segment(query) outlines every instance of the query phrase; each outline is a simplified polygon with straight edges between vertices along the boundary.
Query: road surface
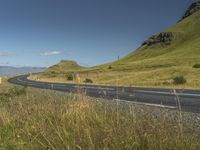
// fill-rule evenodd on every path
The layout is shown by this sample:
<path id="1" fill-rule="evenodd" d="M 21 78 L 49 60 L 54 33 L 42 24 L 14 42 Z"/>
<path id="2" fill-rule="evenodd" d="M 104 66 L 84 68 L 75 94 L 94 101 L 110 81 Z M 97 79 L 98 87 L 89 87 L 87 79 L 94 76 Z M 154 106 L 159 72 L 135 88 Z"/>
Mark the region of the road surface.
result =
<path id="1" fill-rule="evenodd" d="M 155 88 L 151 88 L 129 87 L 121 87 L 109 86 L 87 85 L 81 85 L 62 83 L 58 83 L 42 82 L 34 81 L 27 79 L 28 75 L 21 75 L 23 76 L 19 76 L 9 79 L 8 82 L 19 85 L 32 87 L 44 89 L 49 89 L 61 91 L 72 92 L 76 92 L 78 87 L 82 90 L 89 96 L 100 98 L 105 98 L 110 100 L 115 99 L 125 101 L 130 101 L 134 103 L 145 105 L 160 107 L 164 107 L 172 109 L 177 109 L 177 96 L 180 102 L 182 111 L 187 111 L 200 113 L 200 90 L 182 90 L 178 89 L 176 90 L 176 94 L 174 94 L 173 90 L 169 89 Z"/>

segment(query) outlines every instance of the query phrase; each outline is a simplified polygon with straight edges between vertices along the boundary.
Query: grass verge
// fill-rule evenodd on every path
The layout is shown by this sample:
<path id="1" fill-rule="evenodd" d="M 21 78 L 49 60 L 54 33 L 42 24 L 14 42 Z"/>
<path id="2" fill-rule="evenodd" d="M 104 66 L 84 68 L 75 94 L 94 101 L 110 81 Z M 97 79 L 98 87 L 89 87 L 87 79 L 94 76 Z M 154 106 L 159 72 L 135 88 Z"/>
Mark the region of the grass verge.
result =
<path id="1" fill-rule="evenodd" d="M 199 134 L 196 133 L 191 123 L 181 122 L 181 128 L 180 125 L 180 113 L 175 113 L 171 114 L 168 110 L 163 109 L 153 113 L 152 109 L 144 108 L 128 103 L 113 101 L 108 101 L 100 99 L 95 99 L 87 97 L 83 94 L 76 95 L 52 91 L 27 88 L 25 94 L 18 94 L 7 99 L 7 101 L 0 101 L 0 149 L 82 149 L 135 149 L 137 150 L 148 149 L 152 150 L 157 149 L 178 149 L 183 150 L 196 149 L 200 148 Z"/>

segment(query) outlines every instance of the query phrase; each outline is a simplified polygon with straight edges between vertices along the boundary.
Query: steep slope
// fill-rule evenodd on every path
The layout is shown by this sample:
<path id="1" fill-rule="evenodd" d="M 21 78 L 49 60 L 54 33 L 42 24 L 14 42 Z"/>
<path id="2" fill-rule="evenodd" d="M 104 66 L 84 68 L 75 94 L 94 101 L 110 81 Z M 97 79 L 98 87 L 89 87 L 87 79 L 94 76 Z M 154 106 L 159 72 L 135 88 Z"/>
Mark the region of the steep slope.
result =
<path id="1" fill-rule="evenodd" d="M 126 66 L 133 67 L 133 64 L 137 63 L 137 65 L 142 64 L 143 67 L 147 66 L 156 66 L 160 67 L 164 66 L 164 67 L 184 65 L 191 65 L 195 63 L 199 63 L 200 55 L 200 11 L 197 11 L 192 14 L 191 15 L 186 17 L 182 20 L 172 27 L 162 32 L 156 34 L 152 36 L 146 41 L 136 50 L 131 53 L 120 60 L 108 65 L 113 65 L 115 66 L 124 64 Z"/>
<path id="2" fill-rule="evenodd" d="M 162 32 L 157 33 L 142 43 L 139 48 L 123 58 L 117 61 L 102 65 L 89 68 L 84 68 L 72 69 L 74 73 L 78 73 L 82 78 L 91 78 L 95 83 L 102 84 L 124 85 L 133 86 L 173 86 L 173 78 L 179 75 L 184 76 L 187 80 L 187 84 L 181 86 L 196 88 L 196 87 L 200 88 L 200 81 L 199 77 L 200 73 L 200 69 L 193 68 L 193 64 L 200 64 L 200 0 L 191 5 L 181 19 L 175 25 L 168 29 Z M 71 72 L 70 67 L 65 64 L 65 63 L 57 65 L 47 70 L 56 70 L 56 72 L 63 72 L 56 76 L 64 77 L 67 72 Z"/>
<path id="3" fill-rule="evenodd" d="M 156 58 L 165 57 L 165 59 L 172 58 L 176 57 L 176 58 L 180 59 L 184 57 L 197 57 L 200 52 L 199 47 L 200 49 L 200 11 L 199 11 L 179 22 L 177 24 L 163 32 L 157 34 L 153 36 L 155 38 L 154 39 L 151 37 L 145 42 L 143 44 L 140 48 L 130 54 L 121 60 L 119 61 L 133 61 L 147 59 L 153 58 L 154 59 Z M 165 39 L 163 42 L 163 38 L 165 38 L 165 35 L 171 35 L 171 39 L 165 41 Z M 155 40 L 152 42 L 150 41 Z"/>
<path id="4" fill-rule="evenodd" d="M 182 20 L 188 17 L 189 16 L 190 16 L 196 12 L 200 10 L 200 0 L 196 0 L 196 2 L 192 3 L 184 15 L 181 20 Z"/>

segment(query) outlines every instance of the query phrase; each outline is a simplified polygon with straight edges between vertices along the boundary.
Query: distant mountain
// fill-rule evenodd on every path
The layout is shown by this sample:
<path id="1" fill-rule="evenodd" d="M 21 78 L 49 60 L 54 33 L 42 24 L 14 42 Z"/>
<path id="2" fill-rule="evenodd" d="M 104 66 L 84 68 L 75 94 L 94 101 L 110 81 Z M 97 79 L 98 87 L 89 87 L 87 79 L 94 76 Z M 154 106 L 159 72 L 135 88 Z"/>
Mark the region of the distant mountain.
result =
<path id="1" fill-rule="evenodd" d="M 34 67 L 18 67 L 4 66 L 0 66 L 0 76 L 9 76 L 13 75 L 22 74 L 30 72 L 37 73 L 35 72 L 39 72 L 45 69 L 46 68 Z"/>

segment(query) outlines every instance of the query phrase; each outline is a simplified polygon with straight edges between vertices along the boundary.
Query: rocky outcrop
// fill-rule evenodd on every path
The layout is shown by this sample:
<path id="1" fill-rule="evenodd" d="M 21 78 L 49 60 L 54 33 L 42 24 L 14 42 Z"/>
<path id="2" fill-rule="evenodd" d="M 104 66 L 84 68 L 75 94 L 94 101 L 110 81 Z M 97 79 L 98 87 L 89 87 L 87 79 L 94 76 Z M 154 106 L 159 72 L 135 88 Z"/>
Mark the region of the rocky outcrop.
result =
<path id="1" fill-rule="evenodd" d="M 191 15 L 200 10 L 200 1 L 198 1 L 193 3 L 192 3 L 184 15 L 181 20 L 185 19 L 186 18 Z"/>
<path id="2" fill-rule="evenodd" d="M 178 33 L 172 32 L 162 32 L 156 35 L 151 36 L 149 39 L 142 43 L 142 46 L 146 45 L 149 46 L 159 44 L 166 45 L 170 45 L 173 40 L 177 37 Z"/>

